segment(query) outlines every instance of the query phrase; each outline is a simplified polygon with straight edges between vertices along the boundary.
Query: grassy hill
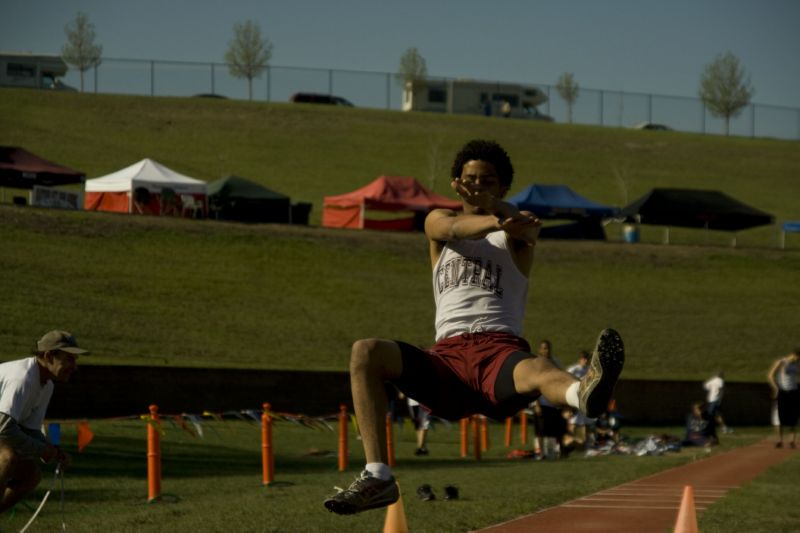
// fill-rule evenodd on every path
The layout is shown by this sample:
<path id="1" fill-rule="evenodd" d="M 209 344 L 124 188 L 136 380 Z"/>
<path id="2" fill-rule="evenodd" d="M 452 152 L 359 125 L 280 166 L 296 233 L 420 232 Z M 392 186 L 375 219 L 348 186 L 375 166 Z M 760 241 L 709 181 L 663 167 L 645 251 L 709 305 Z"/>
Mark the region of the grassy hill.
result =
<path id="1" fill-rule="evenodd" d="M 266 225 L 259 226 L 0 206 L 0 310 L 0 357 L 19 358 L 40 333 L 53 327 L 68 327 L 96 353 L 91 362 L 346 370 L 350 342 L 364 336 L 398 338 L 424 345 L 432 338 L 433 306 L 423 236 Z M 634 199 L 655 186 L 716 188 L 784 219 L 800 218 L 796 205 L 800 154 L 797 142 L 705 136 L 382 111 L 228 101 L 50 93 L 45 91 L 1 90 L 0 95 L 0 144 L 18 144 L 51 160 L 84 170 L 91 179 L 149 156 L 185 174 L 209 180 L 232 173 L 248 177 L 302 201 L 313 202 L 312 224 L 318 224 L 323 196 L 349 191 L 382 174 L 410 175 L 446 194 L 450 161 L 459 146 L 474 136 L 497 139 L 514 159 L 517 178 L 512 193 L 530 182 L 567 184 L 596 201 L 618 205 Z M 761 380 L 770 361 L 798 344 L 796 317 L 800 252 L 775 250 L 775 227 L 741 232 L 738 249 L 727 248 L 728 234 L 672 231 L 673 245 L 543 241 L 538 248 L 525 333 L 533 340 L 549 337 L 560 360 L 570 362 L 579 349 L 590 347 L 598 330 L 611 324 L 623 333 L 631 356 L 625 377 L 702 378 L 721 367 L 731 379 Z M 659 228 L 644 232 L 644 241 L 659 242 Z M 607 228 L 612 241 L 619 238 L 618 226 Z"/>

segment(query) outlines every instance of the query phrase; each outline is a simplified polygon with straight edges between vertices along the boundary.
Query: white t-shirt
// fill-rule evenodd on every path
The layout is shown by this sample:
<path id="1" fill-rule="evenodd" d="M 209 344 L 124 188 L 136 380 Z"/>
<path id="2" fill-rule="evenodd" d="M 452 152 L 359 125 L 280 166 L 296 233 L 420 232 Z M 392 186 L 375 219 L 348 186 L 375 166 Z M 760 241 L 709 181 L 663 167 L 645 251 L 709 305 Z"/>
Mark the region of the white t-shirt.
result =
<path id="1" fill-rule="evenodd" d="M 717 376 L 711 378 L 704 383 L 704 387 L 707 392 L 707 402 L 714 402 L 721 401 L 723 394 L 724 383 L 723 379 Z"/>
<path id="2" fill-rule="evenodd" d="M 15 420 L 17 424 L 25 428 L 38 431 L 43 423 L 48 405 L 51 398 L 54 386 L 52 381 L 48 380 L 45 385 L 41 385 L 39 367 L 34 356 L 28 358 L 7 362 L 0 364 L 0 413 L 5 413 Z"/>
<path id="3" fill-rule="evenodd" d="M 528 279 L 517 267 L 513 260 L 504 230 L 487 234 L 483 239 L 450 241 L 446 244 L 433 270 L 433 287 L 436 306 L 436 341 L 464 333 L 489 332 L 505 332 L 521 336 L 528 291 Z"/>

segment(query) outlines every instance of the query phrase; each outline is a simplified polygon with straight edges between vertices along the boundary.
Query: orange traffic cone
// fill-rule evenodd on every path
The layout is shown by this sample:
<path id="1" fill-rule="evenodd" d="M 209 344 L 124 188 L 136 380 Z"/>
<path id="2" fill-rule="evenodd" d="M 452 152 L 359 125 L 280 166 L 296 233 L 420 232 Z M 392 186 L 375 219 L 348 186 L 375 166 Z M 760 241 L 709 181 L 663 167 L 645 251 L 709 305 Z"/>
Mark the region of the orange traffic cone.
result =
<path id="1" fill-rule="evenodd" d="M 695 506 L 693 492 L 693 488 L 688 485 L 685 486 L 681 503 L 674 529 L 674 533 L 698 533 L 698 529 Z"/>
<path id="2" fill-rule="evenodd" d="M 383 533 L 408 533 L 409 531 L 403 505 L 402 496 L 402 492 L 397 501 L 389 506 L 388 507 L 384 526 Z"/>

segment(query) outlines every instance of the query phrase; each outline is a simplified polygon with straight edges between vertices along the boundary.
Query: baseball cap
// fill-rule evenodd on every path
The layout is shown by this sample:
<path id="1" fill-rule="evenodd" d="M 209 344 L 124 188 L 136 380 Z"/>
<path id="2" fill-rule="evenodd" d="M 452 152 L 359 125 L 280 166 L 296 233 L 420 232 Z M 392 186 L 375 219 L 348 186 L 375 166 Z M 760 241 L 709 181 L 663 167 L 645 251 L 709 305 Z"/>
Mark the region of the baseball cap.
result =
<path id="1" fill-rule="evenodd" d="M 54 350 L 58 350 L 70 353 L 75 355 L 88 353 L 88 350 L 79 348 L 75 337 L 69 332 L 58 330 L 54 330 L 45 334 L 37 343 L 37 351 L 44 352 Z"/>

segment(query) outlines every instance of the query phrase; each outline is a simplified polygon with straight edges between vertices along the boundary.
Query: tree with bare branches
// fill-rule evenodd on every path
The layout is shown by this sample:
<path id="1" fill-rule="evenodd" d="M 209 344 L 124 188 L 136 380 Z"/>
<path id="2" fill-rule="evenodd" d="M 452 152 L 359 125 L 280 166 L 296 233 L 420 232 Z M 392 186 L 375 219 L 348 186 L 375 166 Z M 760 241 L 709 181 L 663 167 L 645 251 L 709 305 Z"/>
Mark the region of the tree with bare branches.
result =
<path id="1" fill-rule="evenodd" d="M 245 78 L 248 82 L 248 99 L 252 101 L 252 80 L 260 76 L 266 68 L 271 57 L 273 47 L 271 42 L 261 36 L 261 30 L 258 24 L 250 19 L 245 22 L 233 24 L 234 37 L 230 42 L 224 57 L 231 75 L 238 78 Z"/>
<path id="2" fill-rule="evenodd" d="M 68 42 L 62 48 L 62 58 L 66 63 L 75 67 L 80 71 L 80 91 L 84 92 L 84 72 L 101 64 L 102 46 L 95 44 L 95 36 L 94 24 L 90 22 L 88 16 L 82 12 L 78 12 L 75 19 L 64 27 Z"/>
<path id="3" fill-rule="evenodd" d="M 568 122 L 572 124 L 573 116 L 573 106 L 579 95 L 579 85 L 575 82 L 573 73 L 565 72 L 559 78 L 556 85 L 556 89 L 561 97 L 565 102 L 567 106 L 568 116 Z"/>
<path id="4" fill-rule="evenodd" d="M 414 96 L 425 87 L 427 75 L 427 70 L 426 61 L 415 47 L 410 47 L 402 54 L 396 78 L 399 84 L 403 87 L 412 90 Z"/>
<path id="5" fill-rule="evenodd" d="M 741 66 L 738 58 L 730 52 L 716 56 L 714 61 L 706 66 L 700 80 L 699 96 L 713 116 L 725 118 L 725 134 L 729 136 L 730 128 L 730 119 L 739 115 L 744 107 L 748 105 L 754 93 L 750 77 Z"/>

